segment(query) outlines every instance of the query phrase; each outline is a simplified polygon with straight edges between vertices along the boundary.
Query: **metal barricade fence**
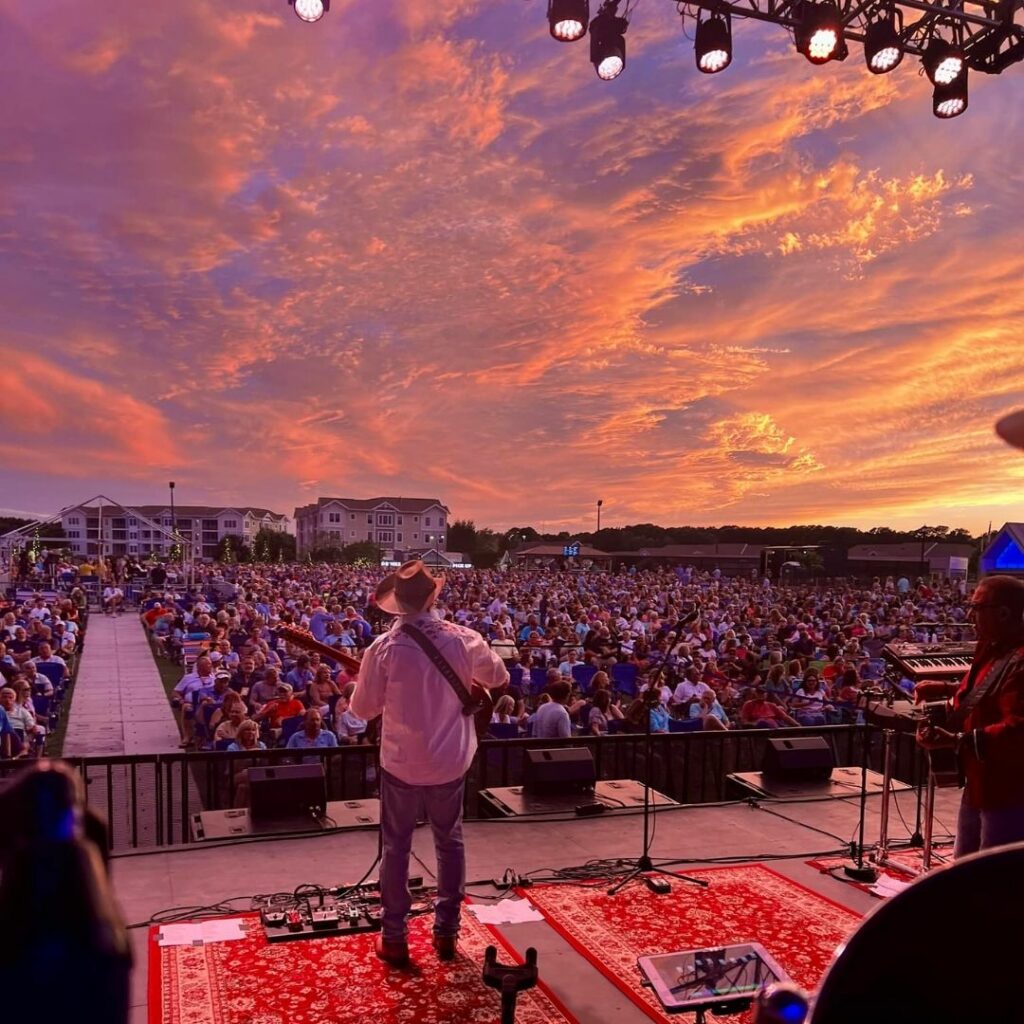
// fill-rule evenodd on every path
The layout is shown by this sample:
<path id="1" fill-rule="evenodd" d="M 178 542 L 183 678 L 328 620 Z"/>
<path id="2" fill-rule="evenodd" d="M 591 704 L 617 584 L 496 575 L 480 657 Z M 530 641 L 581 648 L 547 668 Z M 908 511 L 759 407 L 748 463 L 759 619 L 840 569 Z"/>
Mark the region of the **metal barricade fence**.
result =
<path id="1" fill-rule="evenodd" d="M 881 734 L 865 726 L 846 725 L 784 730 L 746 730 L 657 734 L 651 738 L 651 764 L 646 764 L 646 743 L 643 734 L 577 737 L 565 740 L 523 739 L 483 740 L 467 775 L 466 817 L 480 817 L 483 811 L 479 790 L 522 785 L 526 749 L 580 745 L 592 751 L 597 778 L 649 780 L 653 788 L 686 805 L 729 799 L 727 775 L 759 770 L 770 737 L 822 735 L 831 742 L 839 765 L 861 765 L 867 736 L 869 766 L 881 771 Z M 198 811 L 227 809 L 234 806 L 236 773 L 250 766 L 289 763 L 298 759 L 295 751 L 278 749 L 248 752 L 207 752 L 72 758 L 66 759 L 84 779 L 90 804 L 107 817 L 112 850 L 191 843 L 191 816 Z M 376 796 L 378 748 L 365 744 L 301 751 L 301 759 L 320 757 L 324 764 L 328 800 L 358 800 Z M 896 777 L 915 786 L 923 777 L 919 752 L 910 735 L 896 737 Z M 12 776 L 31 761 L 0 761 L 0 781 Z"/>

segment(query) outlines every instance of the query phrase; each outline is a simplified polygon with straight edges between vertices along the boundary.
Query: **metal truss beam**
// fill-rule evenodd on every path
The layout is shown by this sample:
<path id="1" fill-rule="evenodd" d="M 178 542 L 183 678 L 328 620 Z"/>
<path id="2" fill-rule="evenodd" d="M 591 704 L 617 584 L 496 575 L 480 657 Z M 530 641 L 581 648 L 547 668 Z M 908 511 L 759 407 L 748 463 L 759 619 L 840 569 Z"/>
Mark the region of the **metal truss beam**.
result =
<path id="1" fill-rule="evenodd" d="M 866 27 L 881 14 L 897 11 L 900 37 L 906 54 L 921 56 L 936 33 L 962 46 L 968 67 L 978 72 L 998 74 L 1014 63 L 1024 60 L 1024 0 L 951 0 L 945 3 L 926 0 L 838 0 L 847 40 L 863 41 Z M 748 18 L 768 22 L 792 30 L 798 22 L 802 0 L 695 0 L 676 4 L 683 16 L 696 16 L 699 10 L 732 14 L 736 18 Z"/>

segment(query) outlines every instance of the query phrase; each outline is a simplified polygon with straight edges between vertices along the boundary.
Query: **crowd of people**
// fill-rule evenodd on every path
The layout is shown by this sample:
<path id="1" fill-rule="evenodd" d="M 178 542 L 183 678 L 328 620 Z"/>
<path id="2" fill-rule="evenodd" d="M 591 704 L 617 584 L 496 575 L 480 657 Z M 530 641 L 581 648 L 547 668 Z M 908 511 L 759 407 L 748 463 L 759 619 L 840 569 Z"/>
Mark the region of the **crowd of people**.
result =
<path id="1" fill-rule="evenodd" d="M 35 757 L 43 752 L 48 731 L 56 722 L 84 640 L 87 609 L 85 594 L 79 587 L 66 592 L 13 591 L 7 595 L 0 592 L 0 759 Z"/>
<path id="2" fill-rule="evenodd" d="M 494 735 L 554 737 L 643 729 L 647 715 L 653 731 L 814 726 L 856 721 L 864 683 L 875 684 L 882 670 L 879 651 L 890 640 L 957 640 L 969 637 L 966 582 L 895 579 L 778 585 L 766 580 L 669 568 L 617 573 L 584 573 L 561 570 L 450 570 L 432 613 L 478 631 L 510 669 L 511 681 L 494 708 Z M 141 600 L 142 619 L 171 657 L 179 659 L 190 646 L 202 653 L 176 686 L 184 748 L 251 749 L 262 745 L 329 746 L 372 740 L 372 725 L 354 715 L 349 706 L 356 674 L 333 659 L 293 647 L 280 635 L 284 626 L 301 626 L 322 644 L 358 656 L 390 622 L 372 598 L 383 571 L 361 567 L 293 564 L 225 567 L 212 571 L 194 591 L 170 594 L 155 585 Z"/>

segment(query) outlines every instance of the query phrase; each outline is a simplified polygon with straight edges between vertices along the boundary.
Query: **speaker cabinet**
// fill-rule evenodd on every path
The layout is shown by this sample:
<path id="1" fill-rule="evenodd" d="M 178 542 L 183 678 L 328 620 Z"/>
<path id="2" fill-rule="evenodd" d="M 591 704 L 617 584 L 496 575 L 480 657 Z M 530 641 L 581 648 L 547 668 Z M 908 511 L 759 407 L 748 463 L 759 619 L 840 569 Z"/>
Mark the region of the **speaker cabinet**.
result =
<path id="1" fill-rule="evenodd" d="M 827 740 L 819 736 L 774 738 L 769 739 L 762 766 L 764 778 L 786 782 L 827 782 L 836 763 L 833 749 Z"/>
<path id="2" fill-rule="evenodd" d="M 248 775 L 251 822 L 255 826 L 284 822 L 302 822 L 311 825 L 314 817 L 322 816 L 326 808 L 326 786 L 323 765 L 319 763 L 248 768 Z"/>
<path id="3" fill-rule="evenodd" d="M 592 790 L 597 779 L 592 754 L 588 748 L 570 747 L 541 749 L 529 748 L 525 749 L 524 778 L 524 791 L 531 793 L 574 793 Z"/>

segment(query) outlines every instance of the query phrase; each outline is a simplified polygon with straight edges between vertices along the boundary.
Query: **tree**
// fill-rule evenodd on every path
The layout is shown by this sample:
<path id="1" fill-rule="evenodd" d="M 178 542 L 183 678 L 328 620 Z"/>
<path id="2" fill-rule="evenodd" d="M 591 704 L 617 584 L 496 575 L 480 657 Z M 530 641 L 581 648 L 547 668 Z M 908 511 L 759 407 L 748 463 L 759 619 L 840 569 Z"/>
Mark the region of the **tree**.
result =
<path id="1" fill-rule="evenodd" d="M 471 554 L 476 550 L 477 532 L 473 520 L 456 520 L 449 525 L 447 536 L 447 546 L 448 550 L 456 551 Z"/>
<path id="2" fill-rule="evenodd" d="M 223 537 L 218 541 L 215 551 L 215 559 L 219 562 L 230 564 L 238 562 L 247 562 L 251 561 L 252 553 L 241 536 L 229 534 Z"/>
<path id="3" fill-rule="evenodd" d="M 344 546 L 341 551 L 341 560 L 347 564 L 378 566 L 380 562 L 380 548 L 376 543 L 369 541 L 360 541 Z"/>
<path id="4" fill-rule="evenodd" d="M 294 536 L 285 532 L 273 530 L 263 527 L 257 533 L 253 541 L 252 549 L 256 560 L 262 562 L 273 562 L 283 560 L 291 563 L 296 560 L 296 540 Z"/>

